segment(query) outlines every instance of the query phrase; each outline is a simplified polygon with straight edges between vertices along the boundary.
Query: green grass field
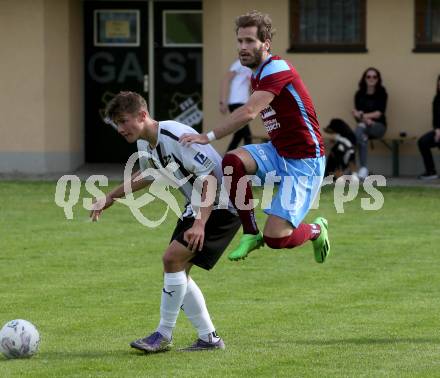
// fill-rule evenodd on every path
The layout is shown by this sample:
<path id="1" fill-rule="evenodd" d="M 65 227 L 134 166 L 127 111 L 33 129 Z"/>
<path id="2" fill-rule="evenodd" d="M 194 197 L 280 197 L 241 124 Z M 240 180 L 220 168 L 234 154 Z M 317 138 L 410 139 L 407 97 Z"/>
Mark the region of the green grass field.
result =
<path id="1" fill-rule="evenodd" d="M 22 317 L 36 324 L 42 337 L 39 353 L 30 360 L 7 360 L 0 356 L 0 377 L 206 377 L 217 376 L 360 377 L 440 377 L 440 230 L 440 192 L 432 188 L 382 189 L 385 197 L 384 207 L 378 211 L 363 211 L 360 205 L 360 196 L 345 207 L 345 213 L 337 214 L 334 207 L 332 187 L 323 189 L 319 210 L 312 210 L 307 221 L 320 214 L 329 218 L 332 254 L 324 265 L 315 264 L 310 242 L 297 250 L 257 250 L 244 262 L 232 263 L 224 256 L 211 273 L 194 267 L 192 275 L 203 291 L 218 331 L 227 344 L 227 351 L 184 353 L 176 351 L 194 341 L 196 334 L 182 312 L 174 334 L 175 350 L 157 355 L 142 355 L 131 349 L 129 342 L 154 330 L 158 322 L 162 277 L 161 256 L 176 222 L 172 215 L 159 229 L 149 229 L 139 224 L 125 206 L 118 204 L 106 212 L 99 223 L 88 223 L 88 214 L 79 204 L 73 209 L 74 220 L 66 220 L 62 209 L 54 204 L 55 183 L 0 182 L 0 323 Z M 165 204 L 153 204 L 146 208 L 149 214 L 160 217 Z M 265 215 L 259 212 L 259 224 L 263 227 Z"/>

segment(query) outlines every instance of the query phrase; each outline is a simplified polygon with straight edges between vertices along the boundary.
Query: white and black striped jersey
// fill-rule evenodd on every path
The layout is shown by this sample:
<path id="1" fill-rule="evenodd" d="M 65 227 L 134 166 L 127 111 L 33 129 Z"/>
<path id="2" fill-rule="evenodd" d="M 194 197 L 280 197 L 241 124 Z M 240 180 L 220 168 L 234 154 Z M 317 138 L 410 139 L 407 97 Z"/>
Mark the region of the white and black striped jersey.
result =
<path id="1" fill-rule="evenodd" d="M 197 133 L 193 128 L 178 122 L 172 120 L 159 122 L 157 140 L 157 144 L 153 149 L 147 141 L 141 139 L 137 141 L 137 145 L 140 156 L 139 159 L 141 171 L 145 171 L 151 168 L 155 169 L 167 178 L 179 184 L 179 189 L 186 199 L 187 203 L 183 216 L 186 217 L 193 215 L 193 210 L 191 204 L 191 198 L 194 187 L 194 183 L 197 178 L 206 176 L 212 173 L 215 177 L 217 181 L 217 192 L 213 209 L 225 208 L 235 214 L 235 210 L 227 197 L 223 196 L 219 207 L 219 197 L 223 174 L 222 175 L 221 157 L 214 148 L 210 145 L 193 144 L 189 146 L 184 146 L 178 141 L 181 135 L 187 133 Z"/>

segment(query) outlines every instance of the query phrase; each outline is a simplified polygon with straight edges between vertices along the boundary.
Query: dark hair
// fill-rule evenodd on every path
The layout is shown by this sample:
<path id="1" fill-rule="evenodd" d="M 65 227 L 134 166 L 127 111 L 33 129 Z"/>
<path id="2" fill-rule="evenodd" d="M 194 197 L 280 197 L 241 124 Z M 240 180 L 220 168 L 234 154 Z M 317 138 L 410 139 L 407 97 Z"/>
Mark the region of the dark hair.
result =
<path id="1" fill-rule="evenodd" d="M 260 41 L 264 43 L 267 39 L 271 41 L 273 36 L 275 32 L 272 28 L 272 21 L 268 14 L 264 14 L 255 10 L 253 10 L 245 14 L 238 16 L 235 21 L 236 27 L 235 32 L 237 33 L 239 28 L 243 28 L 255 26 L 257 27 L 257 35 Z"/>
<path id="2" fill-rule="evenodd" d="M 359 87 L 359 92 L 365 94 L 367 91 L 366 77 L 368 72 L 370 71 L 374 71 L 377 75 L 378 79 L 375 86 L 375 93 L 386 92 L 386 91 L 382 84 L 382 79 L 381 74 L 379 70 L 373 67 L 368 67 L 363 73 L 358 85 Z"/>
<path id="3" fill-rule="evenodd" d="M 438 75 L 436 85 L 436 94 L 439 95 L 440 95 L 439 83 L 440 81 L 440 75 Z"/>
<path id="4" fill-rule="evenodd" d="M 143 108 L 147 109 L 147 104 L 144 98 L 138 94 L 134 92 L 126 91 L 121 91 L 107 104 L 105 112 L 105 116 L 111 120 L 114 120 L 115 118 L 123 113 L 132 114 L 136 114 Z"/>

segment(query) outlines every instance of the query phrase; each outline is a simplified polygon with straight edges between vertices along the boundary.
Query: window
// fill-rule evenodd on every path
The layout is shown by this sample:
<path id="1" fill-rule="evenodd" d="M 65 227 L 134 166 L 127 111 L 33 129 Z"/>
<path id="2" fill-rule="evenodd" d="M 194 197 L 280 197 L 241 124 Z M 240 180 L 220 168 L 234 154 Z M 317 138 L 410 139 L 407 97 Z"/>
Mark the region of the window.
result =
<path id="1" fill-rule="evenodd" d="M 202 11 L 196 10 L 167 10 L 163 12 L 163 46 L 168 47 L 202 47 Z"/>
<path id="2" fill-rule="evenodd" d="M 440 52 L 440 0 L 415 0 L 415 52 Z"/>
<path id="3" fill-rule="evenodd" d="M 366 52 L 365 37 L 366 0 L 290 0 L 290 35 L 291 47 L 289 51 L 302 52 Z"/>

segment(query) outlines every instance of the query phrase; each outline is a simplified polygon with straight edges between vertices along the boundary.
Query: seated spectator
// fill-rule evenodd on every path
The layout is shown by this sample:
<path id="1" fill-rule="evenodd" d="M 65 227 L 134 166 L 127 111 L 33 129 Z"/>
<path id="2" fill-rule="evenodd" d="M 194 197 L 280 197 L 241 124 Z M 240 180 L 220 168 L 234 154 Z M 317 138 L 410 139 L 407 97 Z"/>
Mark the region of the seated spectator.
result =
<path id="1" fill-rule="evenodd" d="M 423 158 L 425 168 L 425 172 L 418 177 L 424 180 L 437 179 L 438 177 L 435 167 L 433 158 L 431 148 L 436 147 L 440 148 L 440 74 L 437 79 L 436 88 L 436 94 L 433 101 L 433 130 L 425 134 L 419 138 L 418 142 L 418 146 L 421 154 Z"/>
<path id="2" fill-rule="evenodd" d="M 352 113 L 357 123 L 357 127 L 355 131 L 359 155 L 360 168 L 358 174 L 360 179 L 365 178 L 368 174 L 367 162 L 368 144 L 368 139 L 378 139 L 382 138 L 386 131 L 386 119 L 385 114 L 387 102 L 387 93 L 382 84 L 381 74 L 376 68 L 370 67 L 363 74 L 359 83 L 359 88 L 355 95 L 355 108 Z"/>
<path id="3" fill-rule="evenodd" d="M 350 127 L 342 119 L 332 119 L 329 125 L 323 130 L 332 136 L 334 143 L 327 158 L 327 163 L 325 173 L 325 177 L 333 173 L 336 179 L 346 173 L 347 168 L 350 168 L 350 173 L 353 173 L 353 169 L 355 168 L 355 156 L 356 136 Z"/>

